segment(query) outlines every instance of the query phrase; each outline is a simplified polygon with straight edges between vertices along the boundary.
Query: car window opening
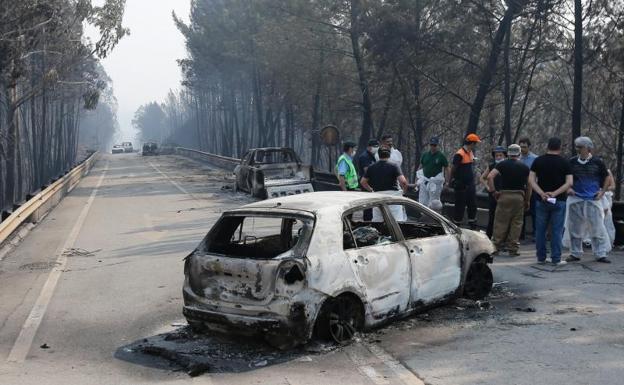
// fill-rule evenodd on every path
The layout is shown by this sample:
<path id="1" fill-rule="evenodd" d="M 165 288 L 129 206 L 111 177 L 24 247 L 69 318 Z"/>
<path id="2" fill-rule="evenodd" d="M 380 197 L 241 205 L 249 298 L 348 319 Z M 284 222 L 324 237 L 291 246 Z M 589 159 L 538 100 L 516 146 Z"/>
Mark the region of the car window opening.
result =
<path id="1" fill-rule="evenodd" d="M 405 214 L 403 220 L 396 220 L 402 232 L 405 239 L 418 239 L 438 236 L 447 234 L 444 226 L 439 219 L 438 219 L 415 206 L 404 204 L 394 205 L 389 206 L 391 210 L 400 210 Z"/>
<path id="2" fill-rule="evenodd" d="M 206 243 L 206 252 L 210 253 L 221 254 L 232 257 L 256 259 L 272 259 L 293 249 L 302 243 L 302 239 L 308 236 L 313 226 L 313 221 L 309 219 L 277 216 L 229 216 L 222 219 L 211 233 Z"/>
<path id="3" fill-rule="evenodd" d="M 357 248 L 394 243 L 396 240 L 394 236 L 385 220 L 379 207 L 374 207 L 361 210 L 357 210 L 344 217 L 343 224 L 343 249 L 349 249 Z"/>

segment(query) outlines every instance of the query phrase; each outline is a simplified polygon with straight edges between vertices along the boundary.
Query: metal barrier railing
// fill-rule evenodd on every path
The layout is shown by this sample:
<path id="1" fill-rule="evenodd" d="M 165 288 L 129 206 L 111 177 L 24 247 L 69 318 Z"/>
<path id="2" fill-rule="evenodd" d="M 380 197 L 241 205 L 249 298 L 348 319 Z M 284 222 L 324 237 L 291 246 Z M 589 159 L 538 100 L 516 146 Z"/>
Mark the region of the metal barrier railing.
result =
<path id="1" fill-rule="evenodd" d="M 89 157 L 62 177 L 40 192 L 20 206 L 0 223 L 0 245 L 17 229 L 25 222 L 37 222 L 51 209 L 80 182 L 81 178 L 89 172 L 96 161 L 98 153 L 96 152 Z"/>

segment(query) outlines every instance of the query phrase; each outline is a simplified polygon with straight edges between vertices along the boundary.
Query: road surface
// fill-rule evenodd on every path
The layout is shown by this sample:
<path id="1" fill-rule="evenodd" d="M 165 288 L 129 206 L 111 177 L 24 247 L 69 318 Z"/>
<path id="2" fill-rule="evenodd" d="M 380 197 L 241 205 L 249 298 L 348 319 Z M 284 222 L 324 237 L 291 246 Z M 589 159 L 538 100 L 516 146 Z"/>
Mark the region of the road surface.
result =
<path id="1" fill-rule="evenodd" d="M 359 337 L 356 342 L 343 348 L 315 344 L 290 352 L 275 352 L 260 343 L 194 335 L 186 329 L 182 311 L 183 257 L 193 250 L 223 210 L 253 201 L 249 196 L 232 191 L 233 181 L 229 174 L 176 156 L 142 157 L 136 154 L 103 155 L 88 177 L 15 247 L 6 253 L 0 263 L 0 384 L 8 384 L 335 384 L 620 384 L 624 374 L 624 255 L 616 253 L 610 266 L 589 261 L 556 269 L 533 264 L 531 245 L 524 246 L 521 258 L 500 257 L 493 267 L 497 285 L 486 303 L 463 301 L 422 314 Z"/>

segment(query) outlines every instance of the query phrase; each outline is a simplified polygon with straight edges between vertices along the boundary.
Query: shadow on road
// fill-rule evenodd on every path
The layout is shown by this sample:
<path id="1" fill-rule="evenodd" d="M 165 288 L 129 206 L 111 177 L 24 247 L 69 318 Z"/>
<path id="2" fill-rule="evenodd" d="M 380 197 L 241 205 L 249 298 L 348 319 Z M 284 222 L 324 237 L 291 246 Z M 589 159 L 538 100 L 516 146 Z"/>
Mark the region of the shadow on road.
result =
<path id="1" fill-rule="evenodd" d="M 185 326 L 171 332 L 157 335 L 141 339 L 117 349 L 114 355 L 115 358 L 134 364 L 163 370 L 184 371 L 191 376 L 197 376 L 207 372 L 214 373 L 240 373 L 254 370 L 299 359 L 308 355 L 325 353 L 333 350 L 338 347 L 330 344 L 326 345 L 316 342 L 292 350 L 282 351 L 271 347 L 261 340 L 247 337 L 224 336 L 217 334 L 196 334 L 189 327 Z"/>

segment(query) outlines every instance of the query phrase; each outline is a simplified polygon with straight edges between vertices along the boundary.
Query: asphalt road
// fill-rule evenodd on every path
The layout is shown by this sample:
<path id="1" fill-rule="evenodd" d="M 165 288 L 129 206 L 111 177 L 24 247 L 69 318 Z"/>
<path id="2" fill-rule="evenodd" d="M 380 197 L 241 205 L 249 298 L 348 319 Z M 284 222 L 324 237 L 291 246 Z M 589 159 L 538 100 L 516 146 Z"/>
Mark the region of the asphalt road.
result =
<path id="1" fill-rule="evenodd" d="M 494 266 L 496 288 L 486 303 L 462 301 L 397 323 L 361 337 L 349 346 L 339 348 L 314 344 L 292 352 L 276 352 L 255 341 L 196 336 L 187 330 L 181 312 L 182 259 L 194 248 L 224 209 L 252 202 L 248 196 L 231 191 L 232 181 L 227 174 L 172 155 L 144 158 L 134 153 L 112 156 L 105 154 L 87 178 L 0 261 L 0 384 L 140 384 L 144 383 L 253 384 L 578 384 L 621 384 L 624 372 L 624 256 L 616 252 L 611 265 L 600 265 L 586 258 L 585 262 L 556 269 L 534 265 L 530 245 L 524 246 L 522 258 L 499 257 Z"/>

